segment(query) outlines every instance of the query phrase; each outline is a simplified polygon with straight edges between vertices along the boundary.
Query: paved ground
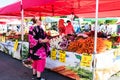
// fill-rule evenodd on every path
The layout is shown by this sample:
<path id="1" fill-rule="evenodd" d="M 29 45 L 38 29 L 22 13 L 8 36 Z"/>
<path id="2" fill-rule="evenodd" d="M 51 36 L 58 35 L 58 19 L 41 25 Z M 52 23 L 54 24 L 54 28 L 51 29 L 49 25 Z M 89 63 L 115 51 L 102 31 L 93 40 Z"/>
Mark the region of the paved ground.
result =
<path id="1" fill-rule="evenodd" d="M 21 61 L 20 61 L 16 59 L 14 59 L 10 56 L 9 55 L 2 52 L 0 52 L 0 80 L 33 80 L 31 79 L 32 71 L 32 70 L 27 68 L 22 65 Z M 51 71 L 47 69 L 45 69 L 44 74 L 43 72 L 42 77 L 46 77 L 47 79 L 48 80 L 73 80 L 57 73 Z"/>
<path id="2" fill-rule="evenodd" d="M 10 56 L 9 55 L 2 52 L 0 52 L 0 80 L 33 80 L 31 78 L 32 74 L 32 70 L 27 68 L 22 65 L 22 62 L 16 59 L 14 59 Z M 68 78 L 64 76 L 54 72 L 47 69 L 45 69 L 44 74 L 43 72 L 42 77 L 46 77 L 47 79 L 48 80 L 74 80 L 69 78 Z M 118 76 L 114 75 L 116 76 L 112 76 L 109 80 L 120 80 L 120 75 Z"/>

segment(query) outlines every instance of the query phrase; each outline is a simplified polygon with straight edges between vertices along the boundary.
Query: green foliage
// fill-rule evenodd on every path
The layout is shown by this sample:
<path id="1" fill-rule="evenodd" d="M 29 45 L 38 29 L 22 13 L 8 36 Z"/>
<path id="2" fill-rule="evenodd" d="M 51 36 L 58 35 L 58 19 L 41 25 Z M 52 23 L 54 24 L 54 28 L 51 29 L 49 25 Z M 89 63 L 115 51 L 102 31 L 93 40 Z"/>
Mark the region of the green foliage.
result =
<path id="1" fill-rule="evenodd" d="M 24 37 L 24 41 L 27 42 L 28 42 L 28 34 L 25 34 Z"/>
<path id="2" fill-rule="evenodd" d="M 108 24 L 116 24 L 117 20 L 105 20 L 105 23 Z"/>
<path id="3" fill-rule="evenodd" d="M 109 24 L 116 24 L 117 20 L 118 19 L 112 18 L 99 18 L 98 20 L 98 24 L 102 23 Z M 95 18 L 86 18 L 82 20 L 84 20 L 85 21 L 93 23 L 91 24 L 95 23 Z"/>
<path id="4" fill-rule="evenodd" d="M 76 54 L 76 56 L 75 54 L 76 58 L 81 60 L 81 56 Z"/>
<path id="5" fill-rule="evenodd" d="M 22 59 L 27 59 L 29 50 L 28 49 L 26 45 L 24 44 L 23 43 L 22 50 Z"/>
<path id="6" fill-rule="evenodd" d="M 60 16 L 60 18 L 67 18 L 67 16 Z"/>
<path id="7" fill-rule="evenodd" d="M 120 77 L 120 71 L 111 76 L 111 78 L 113 77 L 117 77 L 115 78 Z M 111 80 L 111 79 L 110 78 L 110 80 Z"/>
<path id="8" fill-rule="evenodd" d="M 92 72 L 88 71 L 90 70 L 84 70 L 86 69 L 79 68 L 77 72 L 78 72 L 78 74 L 81 78 L 82 79 L 83 78 L 85 80 L 92 80 L 92 75 L 93 77 Z"/>
<path id="9" fill-rule="evenodd" d="M 68 66 L 67 68 L 72 70 L 77 73 L 80 77 L 81 80 L 92 80 L 92 77 L 93 75 L 91 71 L 81 68 L 78 66 L 74 67 L 70 67 Z"/>

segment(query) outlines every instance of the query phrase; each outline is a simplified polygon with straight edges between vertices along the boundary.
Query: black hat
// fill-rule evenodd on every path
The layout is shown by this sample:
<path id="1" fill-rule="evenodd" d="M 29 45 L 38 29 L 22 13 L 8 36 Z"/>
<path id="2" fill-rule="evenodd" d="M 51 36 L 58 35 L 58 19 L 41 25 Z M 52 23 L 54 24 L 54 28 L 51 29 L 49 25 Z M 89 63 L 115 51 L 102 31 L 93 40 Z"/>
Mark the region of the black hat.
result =
<path id="1" fill-rule="evenodd" d="M 67 20 L 67 23 L 71 21 L 69 20 Z"/>
<path id="2" fill-rule="evenodd" d="M 37 21 L 35 17 L 30 20 L 33 22 L 34 25 Z"/>

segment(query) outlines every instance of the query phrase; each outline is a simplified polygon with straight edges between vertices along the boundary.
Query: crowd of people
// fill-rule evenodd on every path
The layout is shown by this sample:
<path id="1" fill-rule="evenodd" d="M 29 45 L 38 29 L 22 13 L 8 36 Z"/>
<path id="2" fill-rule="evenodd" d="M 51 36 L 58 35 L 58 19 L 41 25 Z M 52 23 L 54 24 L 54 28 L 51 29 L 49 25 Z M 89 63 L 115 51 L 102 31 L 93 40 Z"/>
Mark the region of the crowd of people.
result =
<path id="1" fill-rule="evenodd" d="M 63 19 L 60 19 L 58 23 L 58 27 L 57 25 L 58 29 L 59 32 L 61 34 L 59 35 L 64 34 L 74 34 L 75 33 L 76 34 L 84 32 L 88 32 L 95 31 L 95 23 L 91 24 L 93 23 L 84 23 L 82 26 L 80 23 L 76 23 L 78 24 L 72 22 L 72 21 L 69 20 L 66 22 L 65 23 Z M 116 30 L 115 27 L 113 28 L 114 27 L 109 24 L 100 23 L 99 25 L 98 23 L 97 30 L 99 32 L 100 32 L 108 34 L 112 34 L 117 31 L 114 30 Z"/>
<path id="2" fill-rule="evenodd" d="M 66 24 L 67 23 L 65 27 L 65 23 L 64 20 L 62 19 L 60 19 L 58 23 L 58 30 L 60 35 L 67 34 L 65 35 L 70 34 L 76 33 L 75 32 L 73 26 L 71 22 L 72 21 L 67 20 Z"/>

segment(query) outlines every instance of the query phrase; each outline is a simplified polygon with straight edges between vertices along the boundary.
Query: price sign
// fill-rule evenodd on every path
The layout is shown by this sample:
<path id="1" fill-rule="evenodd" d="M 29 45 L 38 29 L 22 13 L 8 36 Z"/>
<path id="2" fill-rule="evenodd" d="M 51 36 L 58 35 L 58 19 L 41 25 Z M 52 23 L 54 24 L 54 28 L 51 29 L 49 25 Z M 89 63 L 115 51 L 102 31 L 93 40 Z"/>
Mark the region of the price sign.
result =
<path id="1" fill-rule="evenodd" d="M 56 60 L 56 49 L 53 48 L 51 52 L 51 59 Z"/>
<path id="2" fill-rule="evenodd" d="M 66 60 L 66 55 L 65 51 L 61 50 L 59 52 L 59 61 L 61 62 L 65 62 Z"/>
<path id="3" fill-rule="evenodd" d="M 18 40 L 15 40 L 14 47 L 14 51 L 16 51 L 18 46 Z"/>
<path id="4" fill-rule="evenodd" d="M 5 36 L 2 36 L 2 42 L 5 42 Z"/>
<path id="5" fill-rule="evenodd" d="M 114 56 L 115 58 L 119 56 L 120 56 L 120 48 L 116 49 L 114 52 Z"/>
<path id="6" fill-rule="evenodd" d="M 82 57 L 80 64 L 82 66 L 86 67 L 90 67 L 92 59 L 92 55 L 88 54 L 83 54 Z"/>

